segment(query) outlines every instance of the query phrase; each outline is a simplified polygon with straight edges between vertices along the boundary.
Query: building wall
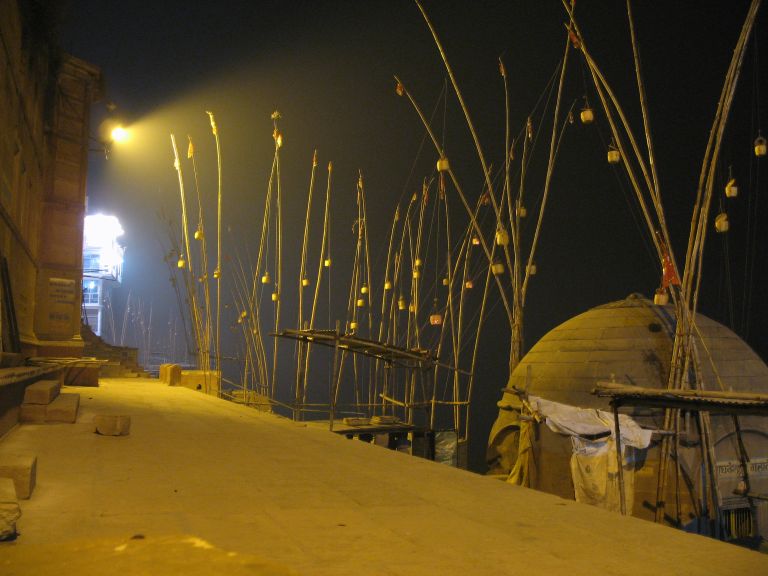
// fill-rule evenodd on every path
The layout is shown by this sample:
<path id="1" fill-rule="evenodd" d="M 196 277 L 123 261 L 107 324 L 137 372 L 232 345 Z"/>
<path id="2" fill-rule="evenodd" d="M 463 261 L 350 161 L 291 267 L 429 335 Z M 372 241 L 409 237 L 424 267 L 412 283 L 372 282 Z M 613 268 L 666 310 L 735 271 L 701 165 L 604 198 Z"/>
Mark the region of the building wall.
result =
<path id="1" fill-rule="evenodd" d="M 80 334 L 80 312 L 82 261 L 82 231 L 85 201 L 90 105 L 99 92 L 100 76 L 98 69 L 76 58 L 57 52 L 46 35 L 36 28 L 30 18 L 25 18 L 27 1 L 1 1 L 0 6 L 0 253 L 7 259 L 16 315 L 23 352 L 32 355 L 73 356 L 83 349 Z"/>

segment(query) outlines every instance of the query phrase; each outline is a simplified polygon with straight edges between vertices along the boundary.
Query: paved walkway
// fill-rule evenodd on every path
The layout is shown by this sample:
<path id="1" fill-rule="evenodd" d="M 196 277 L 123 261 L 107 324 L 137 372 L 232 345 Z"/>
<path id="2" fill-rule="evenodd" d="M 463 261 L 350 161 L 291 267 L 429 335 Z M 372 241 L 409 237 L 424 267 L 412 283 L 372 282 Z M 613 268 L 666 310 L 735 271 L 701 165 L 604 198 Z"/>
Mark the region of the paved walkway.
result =
<path id="1" fill-rule="evenodd" d="M 0 575 L 121 574 L 210 574 L 429 575 L 507 574 L 554 575 L 768 574 L 768 556 L 730 545 L 593 508 L 345 438 L 182 388 L 168 387 L 155 380 L 104 379 L 99 388 L 68 388 L 82 395 L 77 424 L 21 425 L 0 440 L 0 451 L 38 455 L 37 487 L 31 499 L 23 502 L 17 541 L 0 544 Z M 100 413 L 125 413 L 133 417 L 130 436 L 106 437 L 93 434 L 93 416 Z"/>

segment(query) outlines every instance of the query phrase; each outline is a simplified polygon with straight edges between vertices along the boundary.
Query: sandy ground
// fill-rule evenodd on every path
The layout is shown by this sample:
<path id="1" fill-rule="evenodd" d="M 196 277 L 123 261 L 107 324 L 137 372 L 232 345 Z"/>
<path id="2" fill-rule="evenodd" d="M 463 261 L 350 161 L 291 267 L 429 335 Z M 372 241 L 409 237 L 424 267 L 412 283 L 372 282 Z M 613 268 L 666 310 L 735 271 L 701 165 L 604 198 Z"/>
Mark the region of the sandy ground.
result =
<path id="1" fill-rule="evenodd" d="M 0 545 L 1 575 L 92 574 L 249 574 L 388 575 L 547 574 L 551 575 L 768 574 L 768 556 L 719 542 L 604 511 L 359 442 L 220 400 L 188 389 L 169 387 L 155 380 L 104 379 L 99 388 L 67 388 L 82 395 L 77 424 L 20 425 L 0 440 L 0 452 L 37 454 L 38 462 L 37 486 L 31 499 L 22 501 L 23 517 L 18 521 L 19 539 Z M 99 436 L 93 432 L 93 416 L 107 413 L 131 415 L 131 435 L 124 437 Z"/>

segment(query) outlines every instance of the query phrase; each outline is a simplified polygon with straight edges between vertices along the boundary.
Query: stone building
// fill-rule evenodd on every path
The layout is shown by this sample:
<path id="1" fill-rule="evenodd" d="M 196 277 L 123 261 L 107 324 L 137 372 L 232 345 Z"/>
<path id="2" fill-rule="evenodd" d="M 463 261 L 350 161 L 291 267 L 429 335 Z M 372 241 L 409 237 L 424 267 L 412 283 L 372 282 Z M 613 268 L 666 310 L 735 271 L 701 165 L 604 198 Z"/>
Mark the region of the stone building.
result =
<path id="1" fill-rule="evenodd" d="M 82 288 L 82 254 L 89 138 L 90 105 L 101 94 L 101 73 L 96 67 L 60 51 L 56 44 L 50 17 L 56 3 L 43 3 L 27 0 L 5 1 L 0 2 L 0 255 L 7 266 L 3 266 L 2 350 L 21 352 L 28 356 L 80 356 L 83 345 L 80 335 Z"/>

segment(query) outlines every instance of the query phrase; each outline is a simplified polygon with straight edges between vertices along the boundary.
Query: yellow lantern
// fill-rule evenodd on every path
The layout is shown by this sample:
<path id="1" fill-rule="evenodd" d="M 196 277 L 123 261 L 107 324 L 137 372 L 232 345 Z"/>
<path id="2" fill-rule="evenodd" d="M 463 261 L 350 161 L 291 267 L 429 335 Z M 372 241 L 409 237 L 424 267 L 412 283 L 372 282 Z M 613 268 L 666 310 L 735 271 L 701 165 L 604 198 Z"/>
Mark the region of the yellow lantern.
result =
<path id="1" fill-rule="evenodd" d="M 437 168 L 438 172 L 445 172 L 449 170 L 450 168 L 448 159 L 445 157 L 441 157 L 437 162 Z"/>
<path id="2" fill-rule="evenodd" d="M 351 321 L 349 325 L 351 331 L 352 330 L 356 330 L 357 326 L 358 325 L 356 321 Z"/>
<path id="3" fill-rule="evenodd" d="M 724 211 L 716 216 L 715 221 L 715 228 L 718 233 L 726 233 L 729 229 L 729 223 L 727 215 Z"/>
<path id="4" fill-rule="evenodd" d="M 268 271 L 265 271 L 265 272 L 261 279 L 261 283 L 263 284 L 267 284 L 271 283 L 271 277 Z"/>
<path id="5" fill-rule="evenodd" d="M 473 235 L 471 241 L 472 245 L 476 245 L 474 246 L 480 245 L 480 240 L 478 236 Z"/>
<path id="6" fill-rule="evenodd" d="M 731 198 L 737 197 L 738 193 L 738 187 L 735 178 L 731 178 L 728 182 L 725 187 L 725 193 L 726 197 Z"/>
<path id="7" fill-rule="evenodd" d="M 472 289 L 474 285 L 473 281 L 470 279 L 468 279 L 465 283 L 465 288 L 470 289 Z"/>
<path id="8" fill-rule="evenodd" d="M 525 206 L 520 205 L 517 209 L 517 214 L 519 218 L 525 218 L 527 215 L 527 210 Z"/>
<path id="9" fill-rule="evenodd" d="M 214 280 L 215 279 L 219 279 L 221 275 L 221 272 L 219 268 L 216 268 L 213 273 Z"/>
<path id="10" fill-rule="evenodd" d="M 754 152 L 757 157 L 761 157 L 765 156 L 768 152 L 768 145 L 765 138 L 759 135 L 754 143 Z"/>
<path id="11" fill-rule="evenodd" d="M 413 272 L 413 278 L 416 279 L 420 278 L 420 272 L 418 269 L 414 269 Z"/>
<path id="12" fill-rule="evenodd" d="M 498 276 L 503 274 L 505 270 L 504 264 L 500 262 L 495 262 L 491 265 L 491 269 L 493 274 Z"/>
<path id="13" fill-rule="evenodd" d="M 532 276 L 537 274 L 537 267 L 535 263 L 531 263 L 529 266 L 529 275 Z"/>
<path id="14" fill-rule="evenodd" d="M 405 310 L 407 306 L 405 299 L 402 295 L 398 299 L 398 309 L 401 311 Z"/>
<path id="15" fill-rule="evenodd" d="M 194 238 L 197 240 L 199 240 L 203 239 L 203 233 L 202 229 L 198 228 L 195 232 L 194 234 Z"/>
<path id="16" fill-rule="evenodd" d="M 386 280 L 384 284 L 384 290 L 387 291 L 391 290 L 392 288 L 392 284 L 390 280 Z"/>
<path id="17" fill-rule="evenodd" d="M 607 155 L 607 161 L 611 164 L 615 164 L 619 163 L 621 159 L 621 155 L 619 151 L 614 144 L 611 144 L 608 150 Z"/>
<path id="18" fill-rule="evenodd" d="M 593 123 L 594 119 L 594 110 L 587 106 L 580 111 L 580 119 L 583 124 L 587 125 Z"/>
<path id="19" fill-rule="evenodd" d="M 331 265 L 331 260 L 330 258 L 326 258 L 324 261 L 324 267 L 330 267 Z"/>
<path id="20" fill-rule="evenodd" d="M 422 261 L 418 256 L 415 260 L 414 265 L 416 267 L 421 267 L 422 265 Z"/>
<path id="21" fill-rule="evenodd" d="M 498 226 L 495 237 L 496 244 L 500 246 L 504 246 L 508 245 L 509 241 L 509 235 L 507 231 L 503 226 Z"/>
<path id="22" fill-rule="evenodd" d="M 668 292 L 664 288 L 660 288 L 655 291 L 654 297 L 654 304 L 660 306 L 668 304 L 669 298 Z"/>
<path id="23" fill-rule="evenodd" d="M 356 303 L 357 307 L 364 307 L 365 305 L 365 301 L 363 298 L 359 298 Z"/>
<path id="24" fill-rule="evenodd" d="M 449 286 L 449 279 L 446 275 L 446 277 L 443 277 L 442 281 L 442 285 L 445 286 Z"/>
<path id="25" fill-rule="evenodd" d="M 310 282 L 308 278 L 304 277 L 301 282 L 302 287 L 306 287 L 310 285 Z"/>
<path id="26" fill-rule="evenodd" d="M 366 284 L 363 284 L 361 287 L 360 292 L 363 294 L 367 294 L 368 292 L 368 288 Z"/>
<path id="27" fill-rule="evenodd" d="M 279 295 L 277 292 L 273 292 L 271 296 L 271 298 L 273 302 L 277 302 L 279 299 Z"/>
<path id="28" fill-rule="evenodd" d="M 186 262 L 183 255 L 181 255 L 178 260 L 177 263 L 177 267 L 180 269 L 184 269 L 186 266 Z"/>

